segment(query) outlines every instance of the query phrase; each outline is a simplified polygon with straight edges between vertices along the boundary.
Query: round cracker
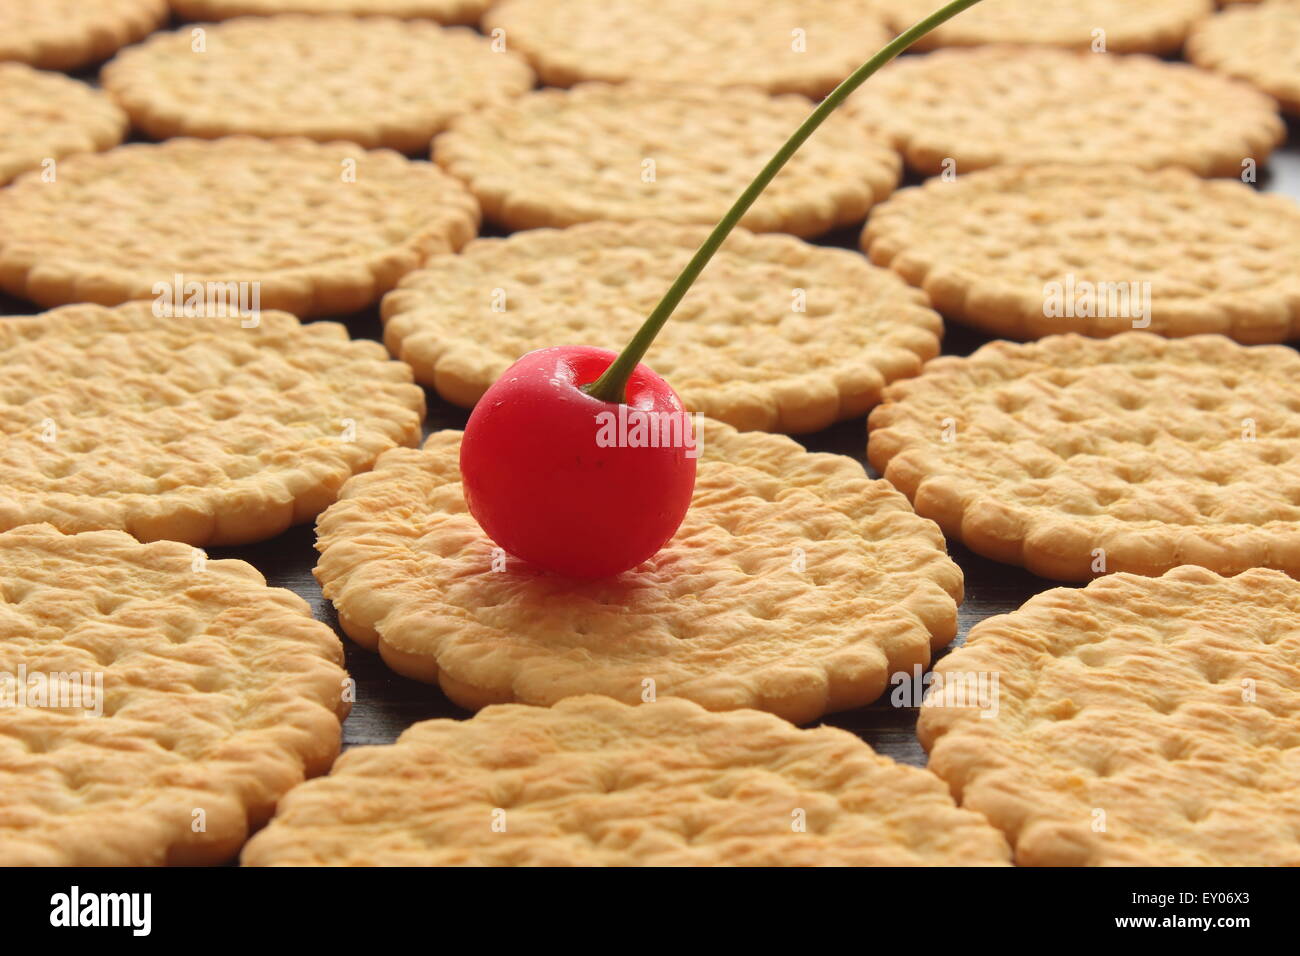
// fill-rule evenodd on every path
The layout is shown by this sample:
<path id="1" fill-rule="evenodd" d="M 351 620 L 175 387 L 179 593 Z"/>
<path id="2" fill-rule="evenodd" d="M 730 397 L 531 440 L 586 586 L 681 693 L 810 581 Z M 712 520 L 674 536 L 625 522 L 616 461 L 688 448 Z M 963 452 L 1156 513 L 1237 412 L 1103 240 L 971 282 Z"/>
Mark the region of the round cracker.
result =
<path id="1" fill-rule="evenodd" d="M 912 500 L 917 510 L 978 553 L 1057 580 L 1080 581 L 1117 570 L 1156 576 L 1182 564 L 1197 564 L 1225 574 L 1263 566 L 1300 574 L 1300 355 L 1284 346 L 1243 347 L 1220 335 L 1173 340 L 1132 331 L 1105 341 L 1070 335 L 1048 337 L 1032 344 L 990 343 L 966 359 L 943 357 L 930 363 L 921 377 L 892 385 L 870 417 L 868 456 L 873 466 Z"/>
<path id="2" fill-rule="evenodd" d="M 48 307 L 85 300 L 107 305 L 154 297 L 159 282 L 257 282 L 263 308 L 286 310 L 300 316 L 336 315 L 357 311 L 377 299 L 430 254 L 460 247 L 476 234 L 478 206 L 459 183 L 426 163 L 416 163 L 390 151 L 366 151 L 354 144 L 230 137 L 214 141 L 178 139 L 159 145 L 127 145 L 102 154 L 72 157 L 60 164 L 57 182 L 48 184 L 29 176 L 0 193 L 0 282 L 7 292 Z"/>
<path id="3" fill-rule="evenodd" d="M 965 645 L 940 662 L 917 731 L 931 753 L 930 768 L 946 780 L 964 807 L 981 813 L 1007 834 L 1021 865 L 1070 866 L 1300 866 L 1300 769 L 1294 759 L 1300 742 L 1300 583 L 1274 571 L 1254 569 L 1227 580 L 1203 569 L 1185 566 L 1156 579 L 1117 574 L 1080 589 L 1059 589 L 1040 594 L 1014 613 L 985 620 L 973 628 Z M 982 674 L 986 688 L 997 678 L 993 707 L 968 705 L 957 692 L 973 687 Z"/>
<path id="4" fill-rule="evenodd" d="M 966 50 L 956 49 L 896 61 L 849 101 L 848 111 L 900 150 L 911 167 L 926 175 L 961 173 L 1007 164 L 1067 163 L 1088 165 L 1122 163 L 1155 170 L 1180 166 L 1206 177 L 1240 177 L 1245 159 L 1262 166 L 1287 134 L 1273 100 L 1240 83 L 1185 64 L 1167 63 L 1148 56 L 1117 56 L 1059 50 L 992 46 Z"/>
<path id="5" fill-rule="evenodd" d="M 0 865 L 123 866 L 220 863 L 235 856 L 248 833 L 271 815 L 280 796 L 305 778 L 327 771 L 340 747 L 340 721 L 347 715 L 342 647 L 330 628 L 312 619 L 307 603 L 289 591 L 269 588 L 255 568 L 239 560 L 206 561 L 191 547 L 173 542 L 142 544 L 123 533 L 105 531 L 66 536 L 43 524 L 0 533 L 0 666 L 8 705 L 0 709 L 0 770 L 5 812 L 0 821 Z"/>
<path id="6" fill-rule="evenodd" d="M 35 169 L 74 153 L 105 150 L 119 144 L 128 130 L 127 117 L 108 97 L 86 85 L 58 74 L 38 71 L 19 63 L 0 63 L 0 186 L 5 185 L 22 172 Z"/>
<path id="7" fill-rule="evenodd" d="M 881 696 L 891 675 L 924 664 L 954 637 L 962 574 L 946 555 L 938 527 L 914 516 L 905 499 L 885 482 L 869 480 L 857 463 L 843 456 L 807 453 L 787 437 L 739 431 L 706 420 L 693 504 L 675 537 L 649 561 L 622 576 L 582 583 L 539 572 L 514 558 L 505 561 L 466 510 L 458 465 L 461 432 L 432 434 L 421 451 L 397 449 L 381 457 L 372 473 L 352 479 L 318 523 L 318 578 L 346 633 L 404 676 L 439 684 L 452 701 L 469 709 L 510 701 L 548 705 L 566 697 L 596 692 L 635 704 L 648 692 L 685 697 L 714 710 L 754 707 L 803 723 L 828 712 L 863 706 Z"/>
<path id="8" fill-rule="evenodd" d="M 1179 50 L 1193 25 L 1214 10 L 1213 0 L 1014 0 L 999 0 L 977 5 L 927 35 L 916 44 L 916 49 L 924 50 L 950 46 L 974 46 L 992 43 L 1052 46 L 1094 51 L 1103 42 L 1105 52 L 1168 54 Z M 882 12 L 894 30 L 905 30 L 935 11 L 934 0 L 882 0 Z"/>
<path id="9" fill-rule="evenodd" d="M 130 114 L 136 128 L 158 140 L 183 135 L 213 138 L 236 133 L 262 137 L 301 136 L 324 142 L 344 140 L 369 148 L 386 147 L 405 152 L 424 151 L 452 117 L 533 88 L 533 72 L 516 53 L 494 52 L 490 42 L 465 28 L 445 29 L 433 23 L 373 17 L 287 15 L 267 18 L 244 18 L 208 27 L 202 51 L 195 51 L 190 30 L 159 34 L 119 55 L 102 73 L 103 86 Z"/>
<path id="10" fill-rule="evenodd" d="M 322 15 L 387 16 L 405 19 L 430 19 L 447 25 L 475 25 L 493 0 L 171 0 L 171 5 L 178 15 L 188 20 L 219 20 L 248 15 L 265 16 L 287 13 L 316 14 Z"/>
<path id="11" fill-rule="evenodd" d="M 679 223 L 716 224 L 771 156 L 813 111 L 811 102 L 795 94 L 771 97 L 757 90 L 637 83 L 614 85 L 587 82 L 566 91 L 548 88 L 458 119 L 434 141 L 434 160 L 469 185 L 489 218 L 512 229 L 571 225 L 586 221 L 659 219 Z M 755 232 L 784 231 L 806 238 L 861 221 L 870 207 L 896 187 L 901 165 L 896 153 L 846 116 L 833 115 L 794 157 L 740 222 Z"/>
<path id="12" fill-rule="evenodd" d="M 943 322 L 918 293 L 891 272 L 873 267 L 857 253 L 816 247 L 789 236 L 757 235 L 738 229 L 720 250 L 656 341 L 650 362 L 671 381 L 688 408 L 740 428 L 800 433 L 821 430 L 836 421 L 866 414 L 888 381 L 920 373 L 921 363 L 938 354 Z M 630 338 L 707 235 L 707 227 L 645 222 L 584 224 L 561 231 L 539 230 L 472 242 L 461 253 L 434 257 L 384 299 L 385 340 L 392 352 L 414 367 L 418 381 L 436 388 L 448 400 L 469 408 L 522 354 L 567 340 L 616 350 Z"/>
<path id="13" fill-rule="evenodd" d="M 15 60 L 43 69 L 71 70 L 105 59 L 122 47 L 140 40 L 165 22 L 168 16 L 168 0 L 13 0 L 0 0 L 0 61 Z"/>
<path id="14" fill-rule="evenodd" d="M 1206 20 L 1194 30 L 1187 44 L 1187 57 L 1198 65 L 1247 82 L 1272 96 L 1288 113 L 1300 115 L 1300 0 L 1270 0 L 1265 4 L 1238 7 Z"/>
<path id="15" fill-rule="evenodd" d="M 419 442 L 425 400 L 406 367 L 391 360 L 377 342 L 349 341 L 345 328 L 332 322 L 303 325 L 290 315 L 268 311 L 255 316 L 155 314 L 154 303 L 132 303 L 115 309 L 79 304 L 32 317 L 0 319 L 0 365 L 6 370 L 0 394 L 0 529 L 46 521 L 65 531 L 124 529 L 142 540 L 172 539 L 196 545 L 236 544 L 272 537 L 292 524 L 311 520 L 334 499 L 345 478 L 368 468 L 383 450 Z"/>
<path id="16" fill-rule="evenodd" d="M 904 190 L 874 212 L 861 239 L 873 262 L 889 266 L 926 292 L 940 313 L 994 335 L 1024 339 L 1067 331 L 1101 337 L 1140 327 L 1171 337 L 1220 332 L 1245 343 L 1276 343 L 1300 336 L 1300 207 L 1287 196 L 1262 194 L 1238 181 L 1204 181 L 1183 170 L 1149 172 L 1126 166 L 1001 167 Z"/>
<path id="17" fill-rule="evenodd" d="M 548 710 L 511 704 L 489 707 L 469 721 L 433 720 L 413 725 L 392 745 L 354 749 L 339 760 L 331 776 L 294 789 L 268 827 L 249 842 L 242 857 L 243 865 L 770 866 L 833 865 L 843 866 L 1006 865 L 1009 851 L 1001 835 L 976 814 L 956 808 L 941 781 L 926 771 L 896 763 L 845 731 L 827 727 L 803 731 L 767 714 L 747 710 L 718 714 L 677 698 L 632 707 L 601 696 L 566 699 Z"/>
<path id="18" fill-rule="evenodd" d="M 587 79 L 614 82 L 640 80 L 713 86 L 756 86 L 773 93 L 798 93 L 819 99 L 858 67 L 870 51 L 885 44 L 891 37 L 877 16 L 875 0 L 660 0 L 650 5 L 640 0 L 507 0 L 490 9 L 484 19 L 484 31 L 503 30 L 511 48 L 521 51 L 533 63 L 545 84 L 566 87 Z"/>

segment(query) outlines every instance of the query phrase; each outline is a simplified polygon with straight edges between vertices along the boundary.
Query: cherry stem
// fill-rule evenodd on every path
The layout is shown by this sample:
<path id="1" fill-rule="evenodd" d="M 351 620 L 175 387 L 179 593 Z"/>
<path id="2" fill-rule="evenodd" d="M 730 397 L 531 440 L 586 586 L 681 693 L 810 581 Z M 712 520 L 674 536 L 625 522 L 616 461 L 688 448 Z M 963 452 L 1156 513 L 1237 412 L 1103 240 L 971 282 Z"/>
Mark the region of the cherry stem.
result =
<path id="1" fill-rule="evenodd" d="M 598 399 L 613 403 L 624 403 L 628 379 L 672 313 L 730 233 L 782 168 L 826 118 L 870 77 L 928 33 L 982 0 L 955 0 L 899 35 L 834 89 L 818 106 L 764 167 L 711 232 L 636 334 L 615 360 L 596 381 L 584 386 L 584 390 Z"/>

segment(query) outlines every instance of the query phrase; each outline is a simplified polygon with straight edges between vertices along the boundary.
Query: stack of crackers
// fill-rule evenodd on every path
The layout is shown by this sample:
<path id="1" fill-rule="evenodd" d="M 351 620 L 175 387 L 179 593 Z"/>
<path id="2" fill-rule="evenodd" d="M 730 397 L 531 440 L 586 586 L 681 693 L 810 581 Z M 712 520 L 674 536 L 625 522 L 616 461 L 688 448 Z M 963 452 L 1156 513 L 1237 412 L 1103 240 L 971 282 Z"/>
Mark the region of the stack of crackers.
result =
<path id="1" fill-rule="evenodd" d="M 535 570 L 495 548 L 468 512 L 459 480 L 460 431 L 427 426 L 429 403 L 453 420 L 528 350 L 567 343 L 620 348 L 739 193 L 823 96 L 889 38 L 934 10 L 938 0 L 166 0 L 0 0 L 0 287 L 11 301 L 0 335 L 0 864 L 493 865 L 1300 865 L 1300 354 L 1300 205 L 1269 182 L 1295 154 L 1284 115 L 1300 113 L 1300 1 L 987 0 L 939 29 L 853 95 L 776 177 L 681 303 L 648 358 L 705 421 L 694 503 L 675 538 L 647 563 L 617 578 L 579 583 Z M 320 584 L 345 637 L 464 711 L 339 756 L 355 689 L 337 632 L 255 566 L 275 551 L 244 548 L 314 520 Z M 821 718 L 865 707 L 914 682 L 927 769 L 897 762 Z M 1041 594 L 958 635 L 964 580 L 947 544 L 1038 576 Z M 834 424 L 865 419 L 867 461 L 819 452 Z"/>

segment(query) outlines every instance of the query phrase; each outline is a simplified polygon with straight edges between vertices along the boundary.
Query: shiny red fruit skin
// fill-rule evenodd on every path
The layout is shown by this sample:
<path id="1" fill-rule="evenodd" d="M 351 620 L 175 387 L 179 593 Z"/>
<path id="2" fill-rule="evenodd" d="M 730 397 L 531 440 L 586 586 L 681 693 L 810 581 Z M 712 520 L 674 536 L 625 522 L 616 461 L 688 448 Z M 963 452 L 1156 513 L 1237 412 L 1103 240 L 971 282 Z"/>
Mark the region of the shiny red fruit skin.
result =
<path id="1" fill-rule="evenodd" d="M 696 476 L 696 459 L 683 447 L 599 447 L 599 413 L 618 414 L 620 406 L 591 397 L 579 387 L 594 382 L 615 359 L 615 352 L 586 346 L 561 346 L 534 351 L 517 360 L 481 398 L 468 420 L 461 446 L 460 465 L 467 507 L 488 536 L 507 552 L 545 570 L 571 577 L 588 579 L 616 575 L 635 567 L 656 553 L 676 532 L 689 506 Z M 631 375 L 626 391 L 627 407 L 638 411 L 685 416 L 681 400 L 667 382 L 642 363 Z"/>

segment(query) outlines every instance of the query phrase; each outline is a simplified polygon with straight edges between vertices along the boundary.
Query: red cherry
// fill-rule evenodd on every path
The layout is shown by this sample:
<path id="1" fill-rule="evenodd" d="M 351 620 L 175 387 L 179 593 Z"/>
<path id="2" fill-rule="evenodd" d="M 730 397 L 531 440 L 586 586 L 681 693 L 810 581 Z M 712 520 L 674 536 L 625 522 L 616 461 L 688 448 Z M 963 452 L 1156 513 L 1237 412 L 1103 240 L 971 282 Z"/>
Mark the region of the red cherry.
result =
<path id="1" fill-rule="evenodd" d="M 579 579 L 615 575 L 637 566 L 657 552 L 675 534 L 691 501 L 696 472 L 690 419 L 672 386 L 645 365 L 637 364 L 628 381 L 622 413 L 625 424 L 654 419 L 661 428 L 677 419 L 676 441 L 660 441 L 660 447 L 629 447 L 629 441 L 603 448 L 617 433 L 621 406 L 590 395 L 580 387 L 594 382 L 614 360 L 617 353 L 593 347 L 563 345 L 530 352 L 513 365 L 482 396 L 469 418 L 462 441 L 460 465 L 467 507 L 489 537 L 507 552 L 543 569 Z M 636 433 L 625 426 L 624 437 Z"/>

